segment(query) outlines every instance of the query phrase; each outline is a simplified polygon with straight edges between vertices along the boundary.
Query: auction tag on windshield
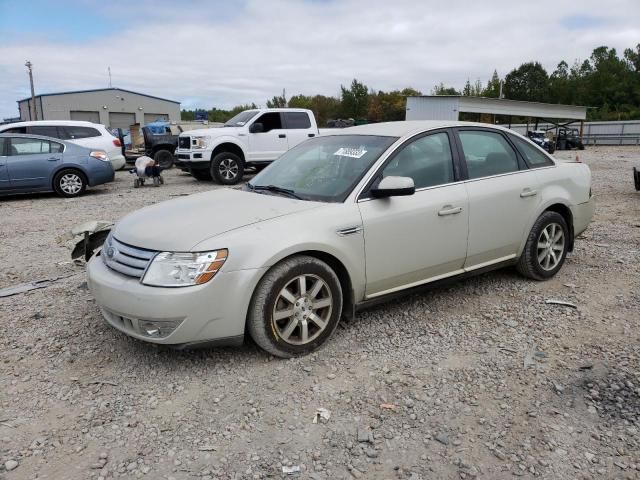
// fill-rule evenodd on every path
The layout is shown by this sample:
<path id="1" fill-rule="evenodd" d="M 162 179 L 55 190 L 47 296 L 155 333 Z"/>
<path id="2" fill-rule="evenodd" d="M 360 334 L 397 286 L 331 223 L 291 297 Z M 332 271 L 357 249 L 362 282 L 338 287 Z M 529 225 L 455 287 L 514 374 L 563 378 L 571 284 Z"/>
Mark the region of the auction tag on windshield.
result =
<path id="1" fill-rule="evenodd" d="M 342 156 L 354 158 L 359 159 L 368 152 L 363 147 L 357 148 L 352 148 L 342 147 L 333 154 L 336 156 Z"/>

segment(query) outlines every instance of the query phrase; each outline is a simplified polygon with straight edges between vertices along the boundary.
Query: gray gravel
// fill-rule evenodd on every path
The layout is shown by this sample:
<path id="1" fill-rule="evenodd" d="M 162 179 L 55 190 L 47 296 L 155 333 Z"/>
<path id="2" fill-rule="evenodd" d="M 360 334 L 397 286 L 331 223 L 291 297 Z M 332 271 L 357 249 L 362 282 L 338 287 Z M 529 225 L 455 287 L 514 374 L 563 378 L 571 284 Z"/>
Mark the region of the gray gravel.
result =
<path id="1" fill-rule="evenodd" d="M 288 478 L 282 471 L 300 467 L 294 478 L 321 480 L 350 479 L 514 478 L 640 478 L 640 194 L 632 190 L 631 165 L 640 162 L 640 148 L 597 147 L 579 154 L 593 169 L 597 216 L 556 278 L 542 283 L 525 280 L 511 270 L 499 271 L 412 296 L 359 313 L 356 320 L 338 329 L 326 348 L 306 358 L 283 361 L 264 354 L 251 344 L 235 349 L 176 352 L 132 340 L 105 325 L 85 286 L 83 267 L 69 262 L 69 250 L 55 239 L 75 225 L 91 219 L 116 220 L 134 209 L 178 195 L 217 188 L 175 171 L 167 173 L 167 186 L 133 190 L 131 175 L 118 171 L 117 181 L 71 201 L 47 194 L 0 199 L 0 288 L 28 281 L 70 275 L 49 287 L 0 300 L 0 479 L 243 479 Z M 544 303 L 549 297 L 574 303 L 578 309 Z M 331 418 L 313 423 L 318 407 L 329 409 Z M 558 156 L 575 156 L 576 152 L 560 152 Z"/>

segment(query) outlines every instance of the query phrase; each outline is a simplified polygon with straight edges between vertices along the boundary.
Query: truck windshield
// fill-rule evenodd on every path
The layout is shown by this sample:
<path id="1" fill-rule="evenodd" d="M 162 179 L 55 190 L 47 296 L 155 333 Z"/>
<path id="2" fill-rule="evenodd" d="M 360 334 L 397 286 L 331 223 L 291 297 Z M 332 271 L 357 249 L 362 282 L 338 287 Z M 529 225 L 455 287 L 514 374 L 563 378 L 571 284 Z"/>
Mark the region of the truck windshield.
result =
<path id="1" fill-rule="evenodd" d="M 239 127 L 243 126 L 256 115 L 257 115 L 258 111 L 256 110 L 248 110 L 239 113 L 233 117 L 224 124 L 225 127 Z"/>
<path id="2" fill-rule="evenodd" d="M 373 164 L 397 139 L 396 137 L 363 135 L 337 135 L 314 138 L 302 143 L 287 152 L 247 184 L 247 189 L 258 193 L 279 194 L 301 199 L 328 202 L 343 202 Z"/>

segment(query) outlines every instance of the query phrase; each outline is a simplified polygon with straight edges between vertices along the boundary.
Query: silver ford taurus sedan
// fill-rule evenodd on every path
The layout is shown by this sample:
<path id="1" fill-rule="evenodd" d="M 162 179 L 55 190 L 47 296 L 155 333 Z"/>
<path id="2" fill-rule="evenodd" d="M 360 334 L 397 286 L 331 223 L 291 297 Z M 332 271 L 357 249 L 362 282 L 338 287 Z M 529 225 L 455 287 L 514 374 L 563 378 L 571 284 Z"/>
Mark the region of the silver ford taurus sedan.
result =
<path id="1" fill-rule="evenodd" d="M 262 349 L 281 357 L 300 356 L 316 350 L 331 336 L 341 318 L 353 316 L 357 306 L 452 277 L 513 265 L 524 275 L 535 280 L 547 280 L 559 271 L 577 236 L 588 226 L 594 211 L 590 169 L 582 163 L 558 161 L 522 136 L 495 126 L 458 122 L 396 122 L 353 127 L 309 140 L 292 149 L 250 181 L 243 190 L 220 189 L 154 205 L 128 215 L 116 225 L 102 249 L 88 264 L 89 286 L 107 322 L 119 330 L 137 339 L 180 347 L 240 343 L 248 333 Z"/>

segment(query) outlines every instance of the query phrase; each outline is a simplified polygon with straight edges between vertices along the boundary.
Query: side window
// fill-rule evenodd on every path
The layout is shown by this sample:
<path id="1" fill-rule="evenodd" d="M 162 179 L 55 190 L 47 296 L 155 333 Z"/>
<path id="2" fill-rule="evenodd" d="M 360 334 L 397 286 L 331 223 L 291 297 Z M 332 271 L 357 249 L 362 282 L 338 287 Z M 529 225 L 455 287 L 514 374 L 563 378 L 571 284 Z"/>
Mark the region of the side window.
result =
<path id="1" fill-rule="evenodd" d="M 383 170 L 383 177 L 390 176 L 401 176 L 413 178 L 416 189 L 450 183 L 454 181 L 453 163 L 448 135 L 443 132 L 422 137 L 404 146 L 392 159 Z"/>
<path id="2" fill-rule="evenodd" d="M 255 122 L 258 123 L 262 123 L 264 127 L 264 132 L 267 132 L 271 130 L 282 129 L 282 124 L 281 120 L 280 113 L 276 112 L 269 112 L 271 113 L 266 113 L 260 116 Z"/>
<path id="3" fill-rule="evenodd" d="M 15 127 L 3 131 L 0 133 L 11 134 L 26 134 L 27 132 L 27 127 Z"/>
<path id="4" fill-rule="evenodd" d="M 29 133 L 36 135 L 40 135 L 45 136 L 56 138 L 60 138 L 58 131 L 58 127 L 54 126 L 32 126 L 28 128 L 30 129 Z"/>
<path id="5" fill-rule="evenodd" d="M 0 156 L 6 156 L 7 154 L 5 151 L 5 140 L 4 138 L 0 138 Z"/>
<path id="6" fill-rule="evenodd" d="M 101 136 L 100 132 L 96 128 L 77 126 L 65 126 L 61 128 L 63 128 L 66 134 L 67 138 L 72 139 L 81 139 L 86 138 L 97 137 Z"/>
<path id="7" fill-rule="evenodd" d="M 28 138 L 11 138 L 10 143 L 10 156 L 41 154 L 44 153 L 50 153 L 50 142 L 44 140 Z"/>
<path id="8" fill-rule="evenodd" d="M 517 155 L 505 138 L 500 133 L 484 131 L 467 131 L 463 130 L 458 132 L 459 137 L 462 144 L 465 159 L 470 179 L 478 178 L 512 172 L 519 170 Z"/>
<path id="9" fill-rule="evenodd" d="M 287 129 L 308 129 L 311 127 L 311 123 L 308 114 L 303 112 L 288 112 L 284 114 Z"/>
<path id="10" fill-rule="evenodd" d="M 50 153 L 62 153 L 64 150 L 64 145 L 56 142 L 49 142 L 50 144 Z"/>
<path id="11" fill-rule="evenodd" d="M 529 166 L 533 167 L 552 166 L 554 162 L 528 141 L 514 135 L 510 135 L 511 138 L 520 152 L 525 158 Z"/>

